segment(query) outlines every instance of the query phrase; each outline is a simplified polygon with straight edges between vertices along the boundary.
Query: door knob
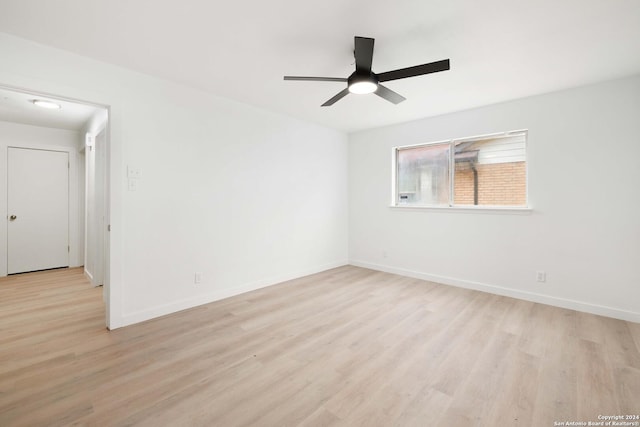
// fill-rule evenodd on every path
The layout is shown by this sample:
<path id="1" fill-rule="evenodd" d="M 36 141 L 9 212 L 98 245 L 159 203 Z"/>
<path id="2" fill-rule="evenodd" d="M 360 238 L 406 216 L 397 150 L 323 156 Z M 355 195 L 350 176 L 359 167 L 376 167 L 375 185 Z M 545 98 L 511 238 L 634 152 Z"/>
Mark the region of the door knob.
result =
<path id="1" fill-rule="evenodd" d="M 17 216 L 16 215 L 12 215 L 9 217 L 10 221 L 15 221 L 13 220 L 17 219 Z"/>

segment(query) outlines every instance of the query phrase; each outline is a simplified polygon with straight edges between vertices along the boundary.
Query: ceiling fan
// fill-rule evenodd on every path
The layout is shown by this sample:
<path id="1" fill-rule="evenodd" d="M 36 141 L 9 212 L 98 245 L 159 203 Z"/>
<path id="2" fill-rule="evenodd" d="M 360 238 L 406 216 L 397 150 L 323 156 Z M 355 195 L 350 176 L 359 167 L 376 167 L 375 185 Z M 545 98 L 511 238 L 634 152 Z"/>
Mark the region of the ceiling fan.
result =
<path id="1" fill-rule="evenodd" d="M 288 76 L 284 76 L 284 80 L 303 81 L 346 82 L 348 86 L 321 106 L 330 106 L 350 93 L 361 94 L 373 93 L 395 104 L 402 103 L 406 98 L 379 83 L 389 81 L 449 70 L 451 65 L 449 59 L 434 62 L 390 71 L 378 74 L 372 71 L 372 62 L 374 43 L 374 39 L 356 36 L 354 51 L 356 70 L 347 78 Z"/>

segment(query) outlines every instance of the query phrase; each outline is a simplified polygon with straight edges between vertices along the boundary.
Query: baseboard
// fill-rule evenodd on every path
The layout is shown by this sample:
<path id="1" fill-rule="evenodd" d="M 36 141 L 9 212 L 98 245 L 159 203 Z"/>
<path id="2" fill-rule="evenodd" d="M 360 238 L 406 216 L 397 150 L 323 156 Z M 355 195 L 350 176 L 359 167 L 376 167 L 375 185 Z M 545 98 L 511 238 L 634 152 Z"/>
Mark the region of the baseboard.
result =
<path id="1" fill-rule="evenodd" d="M 287 281 L 317 273 L 349 264 L 346 260 L 321 265 L 315 268 L 298 271 L 284 275 L 260 280 L 231 288 L 221 289 L 218 291 L 182 300 L 140 311 L 123 315 L 118 321 L 113 321 L 111 329 L 116 329 L 122 327 L 131 325 L 162 316 L 213 302 L 248 292 L 274 285 Z"/>
<path id="2" fill-rule="evenodd" d="M 84 275 L 88 278 L 92 285 L 93 283 L 93 276 L 85 267 L 84 271 Z"/>
<path id="3" fill-rule="evenodd" d="M 444 276 L 429 274 L 421 272 L 355 260 L 350 260 L 349 264 L 355 266 L 371 269 L 448 285 L 490 293 L 538 303 L 584 312 L 618 319 L 638 323 L 640 323 L 640 313 L 621 309 L 573 300 L 542 294 L 513 289 L 477 282 Z"/>

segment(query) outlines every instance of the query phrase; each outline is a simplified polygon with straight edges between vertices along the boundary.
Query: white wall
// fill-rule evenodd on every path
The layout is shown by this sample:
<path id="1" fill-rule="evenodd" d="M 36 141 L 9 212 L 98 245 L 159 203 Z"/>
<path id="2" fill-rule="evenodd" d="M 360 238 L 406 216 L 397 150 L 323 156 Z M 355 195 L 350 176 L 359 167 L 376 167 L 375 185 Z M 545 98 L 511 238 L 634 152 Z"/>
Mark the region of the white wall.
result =
<path id="1" fill-rule="evenodd" d="M 5 219 L 8 215 L 7 206 L 7 150 L 9 146 L 15 147 L 58 150 L 68 152 L 70 164 L 69 179 L 69 258 L 70 266 L 75 267 L 82 265 L 83 261 L 82 253 L 83 243 L 80 237 L 83 233 L 81 220 L 80 199 L 83 186 L 81 175 L 80 176 L 83 158 L 77 154 L 78 141 L 80 137 L 79 133 L 74 131 L 41 127 L 8 122 L 0 121 L 0 170 L 4 171 L 0 175 L 0 213 Z M 0 276 L 7 276 L 7 226 L 0 227 Z"/>
<path id="2" fill-rule="evenodd" d="M 347 136 L 342 133 L 213 96 L 206 93 L 33 43 L 0 33 L 1 83 L 93 102 L 110 106 L 111 261 L 108 322 L 112 328 L 204 303 L 221 297 L 347 263 Z M 136 166 L 143 173 L 136 192 L 127 191 L 126 165 Z M 202 284 L 194 285 L 194 272 L 202 272 Z"/>
<path id="3" fill-rule="evenodd" d="M 631 78 L 584 87 L 358 133 L 350 135 L 349 154 L 350 261 L 354 264 L 432 280 L 636 321 L 640 319 L 640 77 Z M 391 208 L 391 147 L 528 128 L 529 201 L 533 211 L 527 214 Z M 536 283 L 536 270 L 547 271 L 547 284 Z"/>

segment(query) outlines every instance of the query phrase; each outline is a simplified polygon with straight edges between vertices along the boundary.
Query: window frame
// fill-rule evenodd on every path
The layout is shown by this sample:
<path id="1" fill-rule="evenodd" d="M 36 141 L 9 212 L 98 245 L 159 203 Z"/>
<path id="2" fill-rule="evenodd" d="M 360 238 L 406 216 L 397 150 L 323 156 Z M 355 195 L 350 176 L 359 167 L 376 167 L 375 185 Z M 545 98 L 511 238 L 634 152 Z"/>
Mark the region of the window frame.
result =
<path id="1" fill-rule="evenodd" d="M 392 186 L 391 203 L 390 207 L 402 209 L 435 210 L 485 211 L 526 212 L 531 211 L 529 196 L 529 172 L 528 143 L 528 129 L 521 129 L 519 130 L 514 130 L 453 139 L 441 140 L 431 142 L 397 146 L 392 147 Z M 455 195 L 455 144 L 485 139 L 492 139 L 512 137 L 520 134 L 524 134 L 525 170 L 525 204 L 521 206 L 507 205 L 457 205 L 454 203 Z M 449 203 L 445 205 L 409 204 L 401 204 L 398 199 L 399 195 L 399 182 L 398 178 L 399 158 L 398 153 L 403 150 L 436 145 L 445 145 L 449 145 Z"/>

